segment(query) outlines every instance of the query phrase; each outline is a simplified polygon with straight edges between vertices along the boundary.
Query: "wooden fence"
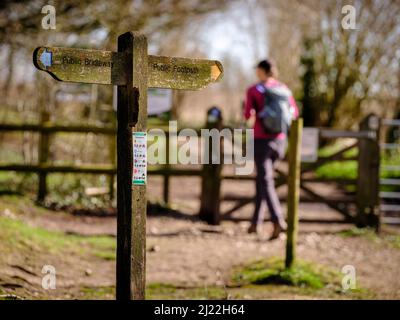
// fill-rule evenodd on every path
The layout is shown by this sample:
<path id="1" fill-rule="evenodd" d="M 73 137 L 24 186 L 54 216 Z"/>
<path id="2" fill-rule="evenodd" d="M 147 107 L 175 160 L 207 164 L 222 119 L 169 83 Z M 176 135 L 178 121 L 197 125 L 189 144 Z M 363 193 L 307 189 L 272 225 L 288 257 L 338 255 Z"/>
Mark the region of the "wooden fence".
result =
<path id="1" fill-rule="evenodd" d="M 370 115 L 361 122 L 358 131 L 349 131 L 320 128 L 320 139 L 330 139 L 351 138 L 356 139 L 355 143 L 340 150 L 329 156 L 322 156 L 314 163 L 303 163 L 301 169 L 301 190 L 308 196 L 301 201 L 321 202 L 341 213 L 345 219 L 336 222 L 352 222 L 361 226 L 370 225 L 379 226 L 379 145 L 378 140 L 380 127 L 374 124 L 379 120 L 375 115 Z M 6 163 L 0 164 L 0 171 L 33 172 L 39 175 L 39 183 L 37 195 L 38 201 L 43 201 L 47 193 L 46 175 L 50 173 L 72 173 L 105 174 L 110 177 L 109 189 L 112 196 L 114 192 L 114 176 L 116 172 L 116 162 L 100 165 L 96 164 L 74 165 L 54 165 L 48 163 L 48 153 L 51 136 L 61 132 L 68 133 L 91 133 L 108 135 L 114 141 L 117 129 L 113 127 L 85 126 L 78 125 L 66 126 L 49 122 L 45 114 L 40 124 L 0 124 L 0 132 L 17 132 L 30 131 L 39 133 L 38 164 L 18 164 Z M 232 219 L 232 213 L 246 205 L 253 202 L 254 198 L 237 195 L 222 194 L 220 190 L 222 180 L 246 181 L 254 180 L 254 175 L 247 176 L 227 175 L 222 173 L 222 165 L 204 165 L 200 168 L 177 168 L 168 164 L 148 167 L 148 175 L 163 175 L 163 198 L 165 202 L 169 203 L 169 184 L 171 176 L 197 176 L 202 178 L 202 188 L 200 210 L 200 217 L 211 224 L 218 224 L 221 219 Z M 323 165 L 334 161 L 358 161 L 358 176 L 354 179 L 332 178 L 333 179 L 319 178 L 309 174 Z M 338 198 L 332 198 L 321 194 L 309 186 L 314 183 L 329 183 L 344 186 L 354 186 L 356 191 L 354 196 L 348 195 Z M 279 170 L 275 181 L 278 187 L 287 183 L 287 173 Z M 220 212 L 220 205 L 223 200 L 233 203 L 230 209 L 224 212 Z M 354 148 L 358 148 L 358 155 L 353 157 L 347 157 L 345 153 Z M 205 128 L 216 126 L 222 128 L 222 118 L 220 123 L 206 123 Z M 166 143 L 168 148 L 169 141 L 167 133 Z"/>
<path id="2" fill-rule="evenodd" d="M 400 224 L 400 175 L 398 174 L 388 178 L 381 178 L 379 181 L 380 186 L 379 191 L 379 195 L 381 219 L 383 223 L 394 224 Z M 380 169 L 381 173 L 394 172 L 400 172 L 400 144 L 394 141 L 391 143 L 380 143 L 381 152 L 383 156 L 388 153 L 394 152 L 397 156 L 394 158 L 398 159 L 389 164 L 381 164 Z M 400 119 L 381 119 L 380 124 L 380 128 L 385 127 L 395 129 L 398 133 L 394 136 L 400 137 Z M 396 191 L 389 191 L 384 189 L 390 187 Z M 380 141 L 384 141 L 384 137 L 381 137 Z M 380 131 L 384 133 L 384 130 Z"/>

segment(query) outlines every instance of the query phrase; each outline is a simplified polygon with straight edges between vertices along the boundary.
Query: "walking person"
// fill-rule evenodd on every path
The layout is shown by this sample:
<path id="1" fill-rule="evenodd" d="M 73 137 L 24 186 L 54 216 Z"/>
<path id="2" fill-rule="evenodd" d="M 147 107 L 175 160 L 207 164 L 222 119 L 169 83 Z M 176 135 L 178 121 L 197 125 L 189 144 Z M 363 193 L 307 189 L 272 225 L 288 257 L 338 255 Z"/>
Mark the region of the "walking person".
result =
<path id="1" fill-rule="evenodd" d="M 287 120 L 290 125 L 290 119 L 297 117 L 299 112 L 295 101 L 291 92 L 286 85 L 276 79 L 277 73 L 276 68 L 270 60 L 263 60 L 257 65 L 256 74 L 259 82 L 248 89 L 244 111 L 244 116 L 247 121 L 251 116 L 255 116 L 254 127 L 254 158 L 256 169 L 256 196 L 254 213 L 248 233 L 257 233 L 264 220 L 264 213 L 263 204 L 266 203 L 273 225 L 273 230 L 270 240 L 277 238 L 281 232 L 286 230 L 286 224 L 282 214 L 282 210 L 276 190 L 274 180 L 274 166 L 277 160 L 284 158 L 288 126 L 280 125 Z"/>

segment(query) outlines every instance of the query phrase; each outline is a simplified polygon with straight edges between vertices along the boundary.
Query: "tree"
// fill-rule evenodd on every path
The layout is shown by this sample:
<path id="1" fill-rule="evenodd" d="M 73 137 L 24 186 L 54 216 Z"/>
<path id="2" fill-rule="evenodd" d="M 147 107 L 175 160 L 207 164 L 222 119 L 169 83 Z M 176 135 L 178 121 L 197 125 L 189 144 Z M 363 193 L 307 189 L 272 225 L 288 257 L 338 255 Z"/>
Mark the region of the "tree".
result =
<path id="1" fill-rule="evenodd" d="M 304 109 L 305 125 L 351 127 L 363 113 L 363 103 L 383 99 L 393 102 L 392 109 L 399 94 L 397 71 L 399 67 L 397 54 L 400 31 L 399 25 L 400 5 L 388 0 L 380 1 L 376 0 L 358 1 L 352 2 L 357 12 L 355 30 L 342 28 L 342 22 L 341 8 L 345 5 L 345 1 L 337 1 L 323 5 L 321 9 L 320 29 L 315 35 L 304 35 L 304 50 L 301 60 L 304 71 L 302 78 L 304 95 L 302 100 Z"/>

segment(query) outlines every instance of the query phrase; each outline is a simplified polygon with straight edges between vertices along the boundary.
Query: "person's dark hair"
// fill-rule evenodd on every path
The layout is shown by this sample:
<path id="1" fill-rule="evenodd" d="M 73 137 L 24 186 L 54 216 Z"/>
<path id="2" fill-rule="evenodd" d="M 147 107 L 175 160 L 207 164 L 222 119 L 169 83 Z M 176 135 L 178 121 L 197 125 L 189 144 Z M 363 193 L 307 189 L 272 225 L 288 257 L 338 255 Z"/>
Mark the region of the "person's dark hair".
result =
<path id="1" fill-rule="evenodd" d="M 267 74 L 273 74 L 274 72 L 274 65 L 272 61 L 267 59 L 260 61 L 257 66 L 257 68 L 264 70 Z"/>

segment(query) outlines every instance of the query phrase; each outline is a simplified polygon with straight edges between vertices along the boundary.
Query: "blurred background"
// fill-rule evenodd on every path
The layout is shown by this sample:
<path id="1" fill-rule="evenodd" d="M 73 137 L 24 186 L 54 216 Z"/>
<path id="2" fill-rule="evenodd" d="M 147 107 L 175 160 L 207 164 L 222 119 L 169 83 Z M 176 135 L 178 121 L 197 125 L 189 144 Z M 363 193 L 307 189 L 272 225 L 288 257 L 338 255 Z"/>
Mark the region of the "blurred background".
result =
<path id="1" fill-rule="evenodd" d="M 32 51 L 40 45 L 116 50 L 117 36 L 129 30 L 140 31 L 148 37 L 150 54 L 216 59 L 222 60 L 226 74 L 221 82 L 198 92 L 180 91 L 168 93 L 167 111 L 154 118 L 179 120 L 180 126 L 198 127 L 204 124 L 206 111 L 210 106 L 215 105 L 222 109 L 225 124 L 237 127 L 242 125 L 242 107 L 246 88 L 255 81 L 254 67 L 259 60 L 269 57 L 276 61 L 280 79 L 288 84 L 302 110 L 305 126 L 330 127 L 353 130 L 364 116 L 372 112 L 383 118 L 400 118 L 399 20 L 400 4 L 391 0 L 339 1 L 292 0 L 283 2 L 264 0 L 185 0 L 109 1 L 103 0 L 83 1 L 5 0 L 0 3 L 0 123 L 38 123 L 44 120 L 64 124 L 115 125 L 115 112 L 113 108 L 113 88 L 109 86 L 64 83 L 55 81 L 45 73 L 36 71 L 32 62 Z M 103 136 L 61 133 L 51 146 L 48 159 L 52 164 L 69 163 L 107 163 L 114 155 L 105 156 L 102 148 L 110 140 Z M 38 162 L 38 133 L 6 133 L 2 131 L 0 135 L 0 161 L 30 163 Z M 11 174 L 11 183 L 20 189 L 31 185 L 31 180 L 36 178 L 29 173 L 20 175 L 2 171 L 3 180 L 7 185 Z M 342 7 L 347 4 L 353 5 L 356 11 L 356 30 L 342 29 Z M 45 15 L 41 10 L 48 3 L 56 8 L 56 29 L 42 29 L 42 20 Z M 52 179 L 59 183 L 70 180 L 56 174 Z M 104 185 L 104 177 L 88 177 Z M 383 135 L 393 140 L 396 134 L 391 131 Z M 81 184 L 86 180 L 79 180 L 73 183 Z"/>
<path id="2" fill-rule="evenodd" d="M 273 243 L 246 234 L 254 192 L 254 178 L 238 179 L 225 166 L 221 209 L 227 218 L 222 228 L 207 226 L 197 218 L 202 190 L 211 193 L 207 188 L 202 188 L 200 167 L 185 170 L 198 172 L 189 177 L 149 176 L 148 197 L 151 203 L 147 228 L 149 296 L 157 298 L 305 298 L 400 298 L 400 280 L 397 273 L 400 259 L 400 238 L 398 231 L 377 236 L 372 230 L 354 228 L 356 213 L 361 207 L 363 216 L 375 216 L 379 195 L 387 209 L 398 212 L 389 217 L 400 223 L 400 121 L 400 2 L 389 0 L 287 0 L 86 0 L 1 0 L 0 8 L 0 300 L 3 292 L 30 298 L 114 298 L 116 213 L 115 206 L 115 88 L 109 86 L 57 82 L 47 74 L 36 69 L 32 62 L 32 51 L 39 46 L 74 47 L 117 51 L 117 36 L 128 31 L 138 31 L 148 36 L 149 54 L 221 60 L 224 67 L 223 81 L 196 92 L 149 90 L 149 128 L 164 128 L 170 119 L 177 120 L 180 127 L 201 128 L 205 126 L 207 110 L 214 105 L 222 110 L 223 124 L 231 128 L 245 128 L 242 112 L 246 89 L 255 82 L 255 64 L 267 57 L 276 61 L 280 79 L 292 89 L 306 126 L 321 128 L 316 163 L 303 163 L 300 215 L 301 227 L 298 244 L 299 256 L 316 264 L 300 263 L 294 274 L 283 274 L 283 286 L 276 286 L 275 272 L 280 272 L 284 241 L 280 239 Z M 357 266 L 363 288 L 343 297 L 339 270 L 349 263 Z M 61 270 L 60 289 L 53 293 L 40 289 L 42 265 L 52 263 Z M 266 290 L 228 285 L 240 281 L 259 283 L 261 274 L 273 277 L 272 284 Z M 56 29 L 42 29 L 42 19 L 48 14 L 41 9 L 47 5 L 55 6 Z M 343 29 L 343 7 L 350 4 L 355 11 L 355 29 Z M 284 202 L 287 194 L 284 183 L 286 164 L 282 162 L 277 181 L 283 186 L 278 193 Z M 238 264 L 255 258 L 273 259 L 236 270 Z M 68 173 L 39 171 L 38 166 L 57 168 Z M 368 130 L 379 132 L 379 139 L 365 138 Z M 373 112 L 378 118 L 367 118 Z M 52 127 L 52 133 L 42 129 Z"/>

